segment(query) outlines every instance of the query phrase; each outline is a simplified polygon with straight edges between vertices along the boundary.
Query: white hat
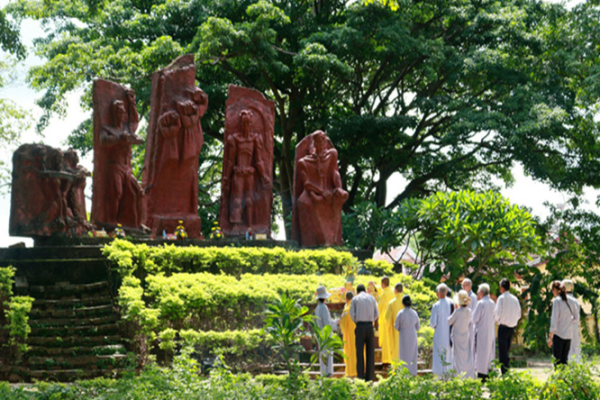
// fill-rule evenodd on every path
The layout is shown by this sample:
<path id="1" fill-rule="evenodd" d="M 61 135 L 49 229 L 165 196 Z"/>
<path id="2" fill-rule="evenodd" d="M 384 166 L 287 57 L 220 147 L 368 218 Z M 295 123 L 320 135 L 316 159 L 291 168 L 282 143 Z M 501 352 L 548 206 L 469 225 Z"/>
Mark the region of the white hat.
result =
<path id="1" fill-rule="evenodd" d="M 326 299 L 330 297 L 331 295 L 331 293 L 327 292 L 325 286 L 319 286 L 317 289 L 317 295 L 316 297 L 320 299 Z"/>
<path id="2" fill-rule="evenodd" d="M 572 293 L 574 290 L 574 285 L 573 281 L 569 279 L 566 279 L 562 281 L 562 283 L 565 288 L 567 293 Z"/>
<path id="3" fill-rule="evenodd" d="M 458 294 L 458 302 L 460 306 L 465 306 L 470 304 L 471 303 L 471 299 L 468 294 L 465 290 L 460 290 Z"/>

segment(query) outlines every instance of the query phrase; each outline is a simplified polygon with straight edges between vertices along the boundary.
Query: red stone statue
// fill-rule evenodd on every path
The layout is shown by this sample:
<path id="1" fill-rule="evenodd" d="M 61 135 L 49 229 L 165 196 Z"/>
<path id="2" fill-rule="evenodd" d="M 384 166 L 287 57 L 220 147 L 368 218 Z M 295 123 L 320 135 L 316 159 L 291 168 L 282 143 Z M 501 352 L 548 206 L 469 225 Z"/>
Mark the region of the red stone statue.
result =
<path id="1" fill-rule="evenodd" d="M 71 149 L 65 154 L 59 149 L 39 144 L 27 144 L 19 147 L 13 156 L 12 190 L 11 197 L 11 211 L 9 229 L 10 234 L 14 236 L 48 236 L 62 234 L 67 235 L 81 235 L 91 228 L 86 219 L 85 206 L 85 200 L 83 193 L 87 171 L 81 166 L 77 165 L 79 160 L 75 151 Z M 72 195 L 80 189 L 81 196 Z"/>
<path id="2" fill-rule="evenodd" d="M 255 233 L 265 233 L 270 237 L 271 215 L 273 197 L 272 189 L 273 146 L 275 108 L 273 102 L 268 100 L 259 92 L 246 88 L 230 85 L 226 109 L 223 169 L 222 176 L 220 212 L 219 222 L 225 236 L 245 236 L 249 228 Z"/>
<path id="3" fill-rule="evenodd" d="M 109 229 L 119 224 L 131 228 L 141 228 L 144 219 L 143 194 L 140 186 L 132 171 L 131 164 L 131 144 L 143 144 L 143 139 L 136 135 L 139 119 L 135 102 L 135 93 L 124 86 L 110 81 L 100 79 L 94 82 L 93 91 L 94 123 L 94 165 L 92 207 L 91 220 L 98 228 L 103 227 Z"/>
<path id="4" fill-rule="evenodd" d="M 184 55 L 175 60 L 168 66 L 154 73 L 152 79 L 151 108 L 142 186 L 146 192 L 147 219 L 146 223 L 155 235 L 160 235 L 164 229 L 167 233 L 173 233 L 182 219 L 190 238 L 200 237 L 201 220 L 198 214 L 198 159 L 203 143 L 203 136 L 200 121 L 208 106 L 208 97 L 201 89 L 195 86 L 195 77 L 196 69 L 192 55 Z"/>
<path id="5" fill-rule="evenodd" d="M 293 192 L 292 239 L 298 241 L 300 245 L 305 247 L 322 246 L 337 246 L 342 245 L 342 236 L 341 215 L 342 207 L 349 195 L 342 187 L 337 162 L 337 152 L 330 140 L 323 131 L 317 131 L 303 139 L 296 147 L 295 168 Z"/>

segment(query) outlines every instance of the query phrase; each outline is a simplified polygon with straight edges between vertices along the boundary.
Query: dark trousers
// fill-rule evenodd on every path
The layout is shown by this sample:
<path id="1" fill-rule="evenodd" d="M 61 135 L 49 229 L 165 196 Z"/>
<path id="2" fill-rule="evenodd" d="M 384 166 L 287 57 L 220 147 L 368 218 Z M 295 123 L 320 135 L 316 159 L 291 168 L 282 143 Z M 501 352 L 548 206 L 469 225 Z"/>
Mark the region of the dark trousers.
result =
<path id="1" fill-rule="evenodd" d="M 568 362 L 568 356 L 570 348 L 571 340 L 567 340 L 563 339 L 555 334 L 553 336 L 552 350 L 555 361 L 555 365 L 564 364 L 566 365 Z"/>
<path id="2" fill-rule="evenodd" d="M 488 378 L 488 374 L 484 374 L 478 373 L 476 377 L 482 381 L 482 383 L 486 383 Z"/>
<path id="3" fill-rule="evenodd" d="M 499 356 L 499 360 L 501 364 L 501 370 L 502 374 L 505 374 L 509 368 L 510 359 L 509 354 L 512 340 L 514 332 L 514 327 L 512 328 L 508 327 L 504 325 L 499 325 L 498 330 L 498 338 Z"/>
<path id="4" fill-rule="evenodd" d="M 359 322 L 356 324 L 355 335 L 355 339 L 357 362 L 357 375 L 359 379 L 363 379 L 367 381 L 374 381 L 374 331 L 373 324 L 369 322 Z M 364 350 L 365 345 L 366 347 L 366 367 L 365 369 Z"/>

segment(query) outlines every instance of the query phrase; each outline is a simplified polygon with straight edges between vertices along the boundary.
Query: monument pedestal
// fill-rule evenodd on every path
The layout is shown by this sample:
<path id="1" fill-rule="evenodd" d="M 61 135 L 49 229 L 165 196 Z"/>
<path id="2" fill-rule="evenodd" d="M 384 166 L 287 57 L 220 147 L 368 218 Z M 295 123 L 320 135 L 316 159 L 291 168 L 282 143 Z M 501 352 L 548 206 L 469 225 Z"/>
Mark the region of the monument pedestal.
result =
<path id="1" fill-rule="evenodd" d="M 186 232 L 189 238 L 201 238 L 201 220 L 199 216 L 194 216 L 186 215 L 176 216 L 168 215 L 170 216 L 155 215 L 152 228 L 151 226 L 152 232 L 157 238 L 162 236 L 163 229 L 167 233 L 174 233 L 178 225 L 180 225 L 179 221 L 183 221 Z"/>

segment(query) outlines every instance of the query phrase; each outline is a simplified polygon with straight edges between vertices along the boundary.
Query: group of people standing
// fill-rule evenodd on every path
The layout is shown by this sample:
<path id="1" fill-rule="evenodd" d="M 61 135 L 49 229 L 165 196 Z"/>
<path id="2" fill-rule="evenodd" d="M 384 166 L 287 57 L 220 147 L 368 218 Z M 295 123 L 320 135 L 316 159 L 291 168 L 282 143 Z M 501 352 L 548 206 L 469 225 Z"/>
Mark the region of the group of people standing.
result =
<path id="1" fill-rule="evenodd" d="M 472 290 L 472 280 L 464 279 L 456 301 L 452 299 L 450 289 L 443 283 L 436 287 L 438 300 L 431 309 L 430 325 L 434 330 L 432 372 L 438 376 L 454 373 L 469 378 L 478 378 L 486 382 L 496 351 L 496 331 L 501 372 L 506 373 L 510 366 L 510 348 L 516 327 L 522 315 L 520 303 L 517 297 L 510 293 L 511 284 L 507 278 L 500 281 L 500 295 L 495 303 L 490 296 L 490 286 L 485 283 L 479 285 L 476 295 Z M 381 280 L 381 291 L 367 293 L 364 285 L 357 285 L 356 296 L 350 291 L 346 293 L 346 304 L 339 322 L 344 339 L 344 350 L 346 357 L 346 376 L 369 380 L 374 380 L 374 364 L 375 322 L 379 321 L 379 341 L 382 351 L 382 364 L 388 364 L 398 360 L 402 361 L 411 374 L 417 375 L 419 316 L 413 308 L 410 296 L 403 294 L 403 286 L 400 282 L 391 289 L 388 276 Z M 580 306 L 572 294 L 574 286 L 571 280 L 553 282 L 552 289 L 554 296 L 548 345 L 552 347 L 556 363 L 565 363 L 572 358 L 579 359 L 580 350 L 579 319 Z M 335 324 L 324 302 L 330 296 L 322 285 L 317 291 L 319 302 L 316 312 L 319 327 Z M 321 370 L 324 375 L 333 375 L 333 357 L 329 356 L 327 362 L 321 361 Z"/>

